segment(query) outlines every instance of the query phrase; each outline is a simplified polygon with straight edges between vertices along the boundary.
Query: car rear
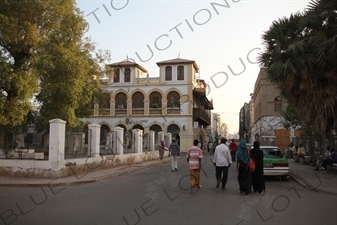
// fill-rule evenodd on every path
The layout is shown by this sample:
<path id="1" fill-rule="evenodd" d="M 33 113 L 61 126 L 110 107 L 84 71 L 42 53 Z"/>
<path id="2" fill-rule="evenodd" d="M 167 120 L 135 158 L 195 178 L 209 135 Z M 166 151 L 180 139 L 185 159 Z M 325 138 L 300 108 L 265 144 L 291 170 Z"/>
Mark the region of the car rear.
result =
<path id="1" fill-rule="evenodd" d="M 274 146 L 262 146 L 259 148 L 263 151 L 264 157 L 263 162 L 264 160 L 264 175 L 267 176 L 283 176 L 288 175 L 289 171 L 289 164 L 287 160 L 278 148 Z"/>

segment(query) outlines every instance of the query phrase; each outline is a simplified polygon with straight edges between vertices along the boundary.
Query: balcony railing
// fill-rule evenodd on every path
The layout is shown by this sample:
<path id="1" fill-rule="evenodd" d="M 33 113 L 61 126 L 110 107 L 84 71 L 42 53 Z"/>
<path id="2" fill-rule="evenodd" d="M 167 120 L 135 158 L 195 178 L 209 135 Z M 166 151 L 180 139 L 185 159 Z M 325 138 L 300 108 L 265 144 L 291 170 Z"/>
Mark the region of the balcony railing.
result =
<path id="1" fill-rule="evenodd" d="M 136 84 L 139 85 L 158 85 L 159 83 L 159 77 L 154 77 L 156 78 L 136 78 Z"/>
<path id="2" fill-rule="evenodd" d="M 211 121 L 209 113 L 207 113 L 207 111 L 203 109 L 199 108 L 193 108 L 193 116 L 194 120 L 199 119 L 197 118 L 204 120 L 202 121 L 206 121 L 204 122 L 209 125 L 210 123 L 211 125 Z"/>

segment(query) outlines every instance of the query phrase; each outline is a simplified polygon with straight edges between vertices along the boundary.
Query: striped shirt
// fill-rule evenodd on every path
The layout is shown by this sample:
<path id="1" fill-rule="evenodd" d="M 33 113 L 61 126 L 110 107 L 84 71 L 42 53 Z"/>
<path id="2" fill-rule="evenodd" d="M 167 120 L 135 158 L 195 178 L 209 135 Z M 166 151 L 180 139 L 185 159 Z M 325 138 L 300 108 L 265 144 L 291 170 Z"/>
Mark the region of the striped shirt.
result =
<path id="1" fill-rule="evenodd" d="M 193 146 L 193 147 L 189 149 L 187 154 L 186 157 L 189 158 L 189 169 L 199 169 L 199 158 L 203 158 L 203 154 L 201 150 L 196 146 Z"/>

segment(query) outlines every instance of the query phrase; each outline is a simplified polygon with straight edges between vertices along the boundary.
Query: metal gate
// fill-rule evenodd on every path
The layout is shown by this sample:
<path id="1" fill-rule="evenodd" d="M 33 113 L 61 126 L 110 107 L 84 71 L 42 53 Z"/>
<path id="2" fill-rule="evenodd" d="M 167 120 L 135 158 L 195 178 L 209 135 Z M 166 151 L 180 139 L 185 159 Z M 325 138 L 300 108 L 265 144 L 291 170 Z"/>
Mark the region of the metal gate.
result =
<path id="1" fill-rule="evenodd" d="M 123 148 L 123 153 L 126 154 L 130 153 L 134 153 L 136 152 L 135 141 L 136 137 L 136 133 L 133 133 L 129 135 L 132 137 L 126 138 L 126 143 L 124 143 Z"/>
<path id="2" fill-rule="evenodd" d="M 90 141 L 92 135 L 90 135 L 91 131 L 91 130 L 80 129 L 78 128 L 74 129 L 70 128 L 66 129 L 65 140 L 65 159 L 70 158 L 80 158 L 87 157 L 89 153 L 89 139 Z M 88 144 L 84 143 L 86 142 L 86 137 L 88 131 Z"/>

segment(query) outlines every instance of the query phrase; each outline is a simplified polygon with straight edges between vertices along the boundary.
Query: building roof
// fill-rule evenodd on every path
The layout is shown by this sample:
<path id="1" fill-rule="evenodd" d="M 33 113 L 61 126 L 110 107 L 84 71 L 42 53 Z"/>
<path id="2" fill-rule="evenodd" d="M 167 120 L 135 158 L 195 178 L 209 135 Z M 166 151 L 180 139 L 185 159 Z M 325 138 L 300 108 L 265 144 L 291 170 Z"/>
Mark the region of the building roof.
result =
<path id="1" fill-rule="evenodd" d="M 118 67 L 122 68 L 129 67 L 136 67 L 143 71 L 144 72 L 148 72 L 147 70 L 138 64 L 134 62 L 128 60 L 124 60 L 124 61 L 108 64 L 108 66 L 112 67 L 116 67 L 114 68 Z"/>
<path id="2" fill-rule="evenodd" d="M 163 65 L 176 64 L 193 64 L 194 68 L 198 71 L 199 69 L 195 61 L 191 60 L 184 59 L 178 58 L 174 59 L 172 59 L 159 62 L 155 63 L 159 66 Z"/>

